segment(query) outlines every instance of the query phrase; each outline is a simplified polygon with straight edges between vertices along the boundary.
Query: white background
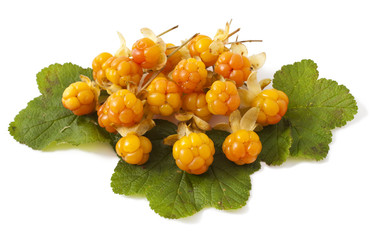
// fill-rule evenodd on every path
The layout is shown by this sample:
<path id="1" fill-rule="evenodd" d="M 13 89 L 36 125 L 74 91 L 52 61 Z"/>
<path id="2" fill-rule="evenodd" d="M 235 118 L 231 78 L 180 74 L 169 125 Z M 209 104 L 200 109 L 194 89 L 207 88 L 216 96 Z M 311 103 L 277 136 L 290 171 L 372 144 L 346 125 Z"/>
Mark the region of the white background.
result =
<path id="1" fill-rule="evenodd" d="M 85 2 L 71 1 L 0 1 L 0 24 L 1 28 L 0 49 L 1 114 L 0 207 L 0 239 L 140 239 L 160 237 L 164 239 L 189 239 L 193 238 L 228 239 L 373 239 L 373 215 L 372 98 L 373 40 L 372 35 L 372 9 L 368 1 L 200 1 L 89 1 Z M 28 101 L 39 95 L 34 75 L 41 69 L 51 64 L 70 62 L 89 68 L 92 60 L 100 52 L 106 51 L 114 53 L 119 44 L 116 31 L 122 32 L 130 46 L 140 37 L 139 28 L 149 27 L 157 33 L 178 24 L 178 29 L 164 36 L 165 41 L 177 43 L 197 32 L 212 36 L 232 18 L 232 30 L 240 27 L 239 39 L 262 39 L 264 43 L 252 43 L 247 45 L 250 53 L 267 52 L 267 61 L 258 78 L 270 77 L 282 66 L 306 58 L 313 59 L 319 66 L 320 77 L 333 79 L 348 87 L 357 100 L 359 111 L 354 120 L 342 128 L 333 131 L 333 141 L 327 158 L 320 162 L 306 162 L 290 161 L 279 167 L 270 167 L 263 165 L 261 170 L 253 175 L 251 197 L 244 208 L 233 211 L 221 211 L 214 209 L 205 209 L 191 217 L 178 220 L 163 219 L 151 210 L 145 198 L 119 196 L 113 193 L 110 186 L 110 179 L 118 160 L 109 145 L 89 145 L 76 148 L 68 146 L 52 147 L 44 151 L 36 151 L 15 141 L 8 133 L 8 125 L 19 111 L 25 107 Z"/>

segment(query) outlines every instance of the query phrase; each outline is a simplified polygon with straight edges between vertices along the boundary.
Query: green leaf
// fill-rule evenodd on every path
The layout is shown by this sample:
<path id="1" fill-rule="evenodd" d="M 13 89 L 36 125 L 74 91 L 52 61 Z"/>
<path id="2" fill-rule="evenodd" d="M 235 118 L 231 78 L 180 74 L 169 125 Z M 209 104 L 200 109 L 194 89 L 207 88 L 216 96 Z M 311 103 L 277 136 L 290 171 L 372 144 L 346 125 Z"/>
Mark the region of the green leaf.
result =
<path id="1" fill-rule="evenodd" d="M 172 156 L 172 147 L 163 144 L 163 138 L 171 134 L 176 133 L 176 126 L 169 122 L 162 120 L 156 120 L 156 126 L 149 132 L 145 135 L 152 141 L 153 146 L 153 150 L 147 163 L 142 166 L 138 166 L 130 165 L 121 160 L 118 164 L 112 177 L 112 188 L 115 193 L 127 195 L 145 195 L 149 202 L 151 208 L 160 215 L 167 218 L 180 218 L 192 215 L 199 211 L 205 207 L 214 207 L 220 209 L 236 209 L 245 205 L 248 199 L 251 186 L 250 179 L 250 175 L 259 169 L 260 165 L 259 161 L 249 165 L 242 166 L 238 166 L 226 159 L 221 150 L 221 145 L 225 138 L 229 133 L 215 130 L 207 132 L 210 138 L 214 141 L 216 152 L 214 157 L 214 161 L 207 172 L 201 175 L 192 175 L 180 170 L 176 165 Z"/>
<path id="2" fill-rule="evenodd" d="M 292 141 L 291 133 L 291 129 L 289 124 L 287 120 L 282 119 L 278 124 L 272 125 L 265 127 L 262 131 L 258 132 L 262 145 L 262 150 L 258 157 L 259 160 L 264 162 L 269 165 L 280 165 L 285 162 L 290 153 L 289 149 L 290 149 Z"/>
<path id="3" fill-rule="evenodd" d="M 21 110 L 9 127 L 10 134 L 18 141 L 25 144 L 34 149 L 42 150 L 52 143 L 68 143 L 74 145 L 95 142 L 106 142 L 110 141 L 109 135 L 97 124 L 97 115 L 93 114 L 88 116 L 77 116 L 63 107 L 61 100 L 64 89 L 72 83 L 80 80 L 79 75 L 82 74 L 91 77 L 91 69 L 84 69 L 76 65 L 69 63 L 63 65 L 57 64 L 49 66 L 37 74 L 37 81 L 39 89 L 42 95 L 29 102 L 26 108 Z"/>
<path id="4" fill-rule="evenodd" d="M 332 135 L 330 130 L 336 127 L 341 127 L 354 118 L 354 116 L 357 112 L 357 105 L 355 100 L 346 87 L 332 80 L 322 79 L 318 79 L 318 74 L 317 65 L 311 60 L 303 60 L 290 65 L 283 66 L 282 69 L 275 73 L 273 83 L 274 88 L 284 91 L 289 96 L 289 105 L 285 118 L 289 120 L 291 124 L 291 131 L 293 142 L 290 151 L 291 156 L 319 160 L 327 156 Z"/>

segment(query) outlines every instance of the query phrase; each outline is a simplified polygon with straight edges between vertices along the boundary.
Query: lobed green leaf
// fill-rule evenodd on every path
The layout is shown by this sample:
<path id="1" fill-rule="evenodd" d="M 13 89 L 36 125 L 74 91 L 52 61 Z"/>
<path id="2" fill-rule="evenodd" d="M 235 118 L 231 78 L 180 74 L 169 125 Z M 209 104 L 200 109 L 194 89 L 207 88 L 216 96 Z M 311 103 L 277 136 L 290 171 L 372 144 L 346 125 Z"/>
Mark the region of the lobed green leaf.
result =
<path id="1" fill-rule="evenodd" d="M 41 150 L 54 142 L 58 144 L 63 143 L 68 143 L 74 145 L 79 145 L 84 143 L 101 142 L 110 142 L 109 134 L 97 125 L 97 114 L 85 116 L 77 116 L 63 107 L 61 100 L 64 89 L 72 83 L 80 80 L 79 75 L 82 74 L 91 77 L 91 69 L 84 69 L 76 65 L 69 63 L 61 65 L 57 64 L 52 65 L 37 74 L 37 81 L 39 89 L 42 95 L 29 102 L 26 108 L 20 111 L 20 112 L 9 126 L 9 132 L 19 142 L 25 144 L 34 149 Z"/>

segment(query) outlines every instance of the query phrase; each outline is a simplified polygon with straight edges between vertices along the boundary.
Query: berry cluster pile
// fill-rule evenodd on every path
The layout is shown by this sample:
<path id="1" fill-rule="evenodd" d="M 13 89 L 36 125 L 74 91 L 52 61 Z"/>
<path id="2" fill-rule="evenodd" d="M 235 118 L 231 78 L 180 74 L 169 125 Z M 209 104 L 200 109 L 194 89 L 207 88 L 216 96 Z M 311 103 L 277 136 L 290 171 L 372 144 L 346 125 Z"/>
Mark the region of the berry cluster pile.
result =
<path id="1" fill-rule="evenodd" d="M 121 45 L 115 54 L 104 52 L 96 56 L 92 61 L 93 80 L 81 75 L 82 81 L 74 83 L 67 87 L 62 97 L 63 106 L 77 115 L 91 114 L 97 111 L 98 123 L 110 133 L 120 134 L 122 138 L 117 142 L 116 152 L 127 163 L 140 165 L 146 163 L 151 155 L 152 142 L 143 135 L 155 125 L 153 119 L 160 116 L 170 118 L 179 122 L 178 133 L 165 138 L 164 143 L 173 146 L 173 155 L 176 165 L 182 170 L 192 174 L 204 174 L 213 162 L 215 150 L 213 142 L 204 132 L 211 129 L 212 118 L 219 116 L 228 116 L 229 122 L 219 124 L 213 127 L 232 132 L 223 143 L 222 150 L 228 159 L 238 165 L 249 164 L 255 161 L 262 148 L 261 142 L 255 131 L 260 131 L 265 126 L 278 123 L 286 112 L 289 100 L 285 93 L 275 89 L 262 90 L 271 82 L 267 79 L 258 82 L 256 75 L 257 70 L 265 63 L 265 53 L 248 56 L 246 47 L 242 42 L 259 41 L 255 40 L 228 42 L 228 38 L 238 31 L 229 32 L 230 23 L 226 23 L 225 30 L 219 29 L 213 38 L 200 34 L 196 34 L 178 46 L 170 43 L 165 43 L 161 37 L 170 30 L 156 36 L 149 28 L 140 29 L 144 37 L 135 42 L 131 49 L 127 48 L 124 37 L 119 33 Z M 100 96 L 106 90 L 108 97 Z"/>

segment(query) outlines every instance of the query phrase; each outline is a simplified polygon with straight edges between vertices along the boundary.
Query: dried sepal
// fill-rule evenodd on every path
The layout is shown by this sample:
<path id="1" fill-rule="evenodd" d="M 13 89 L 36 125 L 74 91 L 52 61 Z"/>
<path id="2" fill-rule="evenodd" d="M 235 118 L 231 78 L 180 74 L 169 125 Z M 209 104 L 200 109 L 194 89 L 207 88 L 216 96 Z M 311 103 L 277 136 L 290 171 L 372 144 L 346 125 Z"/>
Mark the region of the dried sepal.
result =
<path id="1" fill-rule="evenodd" d="M 193 118 L 194 114 L 193 116 L 193 113 L 189 112 L 177 112 L 179 113 L 175 113 L 174 117 L 176 117 L 174 118 L 180 122 L 184 122 L 188 121 Z"/>
<path id="2" fill-rule="evenodd" d="M 224 30 L 222 29 L 218 29 L 216 34 L 215 35 L 212 43 L 210 44 L 209 49 L 210 53 L 214 55 L 219 55 L 224 52 L 225 46 L 225 44 L 227 44 L 229 36 L 230 22 L 227 22 Z"/>
<path id="3" fill-rule="evenodd" d="M 206 121 L 202 119 L 197 116 L 194 115 L 193 118 L 193 123 L 197 129 L 198 131 L 198 129 L 203 131 L 207 131 L 211 130 L 211 125 Z"/>
<path id="4" fill-rule="evenodd" d="M 218 29 L 216 34 L 215 35 L 213 40 L 227 41 L 228 37 L 229 37 L 229 33 L 231 21 L 226 23 L 224 31 L 223 29 Z"/>
<path id="5" fill-rule="evenodd" d="M 118 34 L 120 41 L 120 48 L 116 51 L 115 56 L 118 57 L 130 57 L 131 53 L 130 49 L 126 46 L 126 41 L 123 35 L 119 32 L 116 33 Z"/>
<path id="6" fill-rule="evenodd" d="M 186 136 L 193 132 L 190 127 L 186 122 L 179 122 L 178 125 L 177 133 L 179 136 L 179 138 L 183 138 L 181 137 Z"/>
<path id="7" fill-rule="evenodd" d="M 249 93 L 247 89 L 245 88 L 239 88 L 238 89 L 237 88 L 238 94 L 240 98 L 240 106 L 242 107 L 246 107 L 250 106 L 250 104 L 252 100 L 253 99 L 250 99 Z"/>
<path id="8" fill-rule="evenodd" d="M 262 90 L 266 87 L 271 83 L 271 79 L 266 78 L 268 79 L 263 79 L 259 81 L 259 84 Z"/>
<path id="9" fill-rule="evenodd" d="M 173 134 L 168 136 L 164 139 L 163 140 L 163 144 L 170 146 L 173 146 L 176 141 L 180 139 L 178 134 Z"/>
<path id="10" fill-rule="evenodd" d="M 219 74 L 214 71 L 210 70 L 207 70 L 206 84 L 205 84 L 204 88 L 210 88 L 213 83 L 218 80 L 221 80 L 223 77 Z"/>
<path id="11" fill-rule="evenodd" d="M 183 40 L 185 41 L 181 41 L 181 45 L 183 45 L 183 44 L 185 45 L 178 50 L 180 53 L 182 57 L 182 59 L 186 59 L 191 58 L 191 56 L 188 48 L 186 44 L 185 43 L 189 40 Z"/>
<path id="12" fill-rule="evenodd" d="M 122 89 L 122 87 L 118 85 L 114 84 L 106 84 L 105 83 L 104 88 L 110 95 Z"/>
<path id="13" fill-rule="evenodd" d="M 260 85 L 257 79 L 257 72 L 255 71 L 253 71 L 249 76 L 246 82 L 247 90 L 247 101 L 249 105 L 248 106 L 250 105 L 252 101 L 262 90 Z"/>
<path id="14" fill-rule="evenodd" d="M 133 132 L 139 135 L 140 136 L 144 135 L 144 134 L 155 126 L 155 122 L 151 119 L 143 119 L 141 122 L 131 127 L 120 127 L 116 129 L 119 134 L 123 137 L 127 136 L 128 134 Z"/>
<path id="15" fill-rule="evenodd" d="M 98 110 L 100 104 L 99 103 L 100 92 L 100 88 L 96 82 L 91 80 L 90 78 L 84 75 L 80 75 L 80 77 L 81 81 L 87 83 L 88 85 L 92 91 L 94 95 L 94 97 L 96 104 L 96 110 Z"/>
<path id="16" fill-rule="evenodd" d="M 224 123 L 220 123 L 216 124 L 213 128 L 213 129 L 218 130 L 229 132 L 232 132 L 232 130 L 229 125 L 230 124 Z"/>
<path id="17" fill-rule="evenodd" d="M 232 112 L 229 116 L 229 123 L 230 127 L 232 130 L 232 132 L 236 132 L 236 131 L 240 130 L 240 125 L 241 115 L 239 110 L 236 110 Z"/>
<path id="18" fill-rule="evenodd" d="M 214 55 L 219 55 L 224 52 L 225 44 L 223 41 L 218 39 L 219 40 L 215 40 L 210 44 L 209 49 L 210 53 Z"/>
<path id="19" fill-rule="evenodd" d="M 243 56 L 248 56 L 248 52 L 247 48 L 244 44 L 237 42 L 231 44 L 231 49 L 230 47 L 231 52 L 242 55 Z"/>
<path id="20" fill-rule="evenodd" d="M 245 130 L 252 131 L 255 129 L 257 124 L 256 123 L 260 109 L 256 107 L 252 107 L 243 115 L 240 121 L 240 128 Z"/>
<path id="21" fill-rule="evenodd" d="M 131 127 L 120 127 L 116 128 L 117 132 L 123 137 L 132 132 L 133 132 L 139 135 L 140 136 L 144 135 L 144 134 L 155 126 L 155 123 L 152 118 L 153 118 L 153 115 L 146 105 L 145 104 L 144 111 L 144 115 L 142 120 L 137 124 Z M 142 101 L 143 105 L 145 102 L 146 101 Z"/>
<path id="22" fill-rule="evenodd" d="M 253 70 L 257 70 L 261 68 L 264 64 L 266 60 L 266 54 L 265 52 L 261 52 L 263 53 L 256 54 L 249 57 L 248 57 L 251 64 L 251 66 Z"/>

